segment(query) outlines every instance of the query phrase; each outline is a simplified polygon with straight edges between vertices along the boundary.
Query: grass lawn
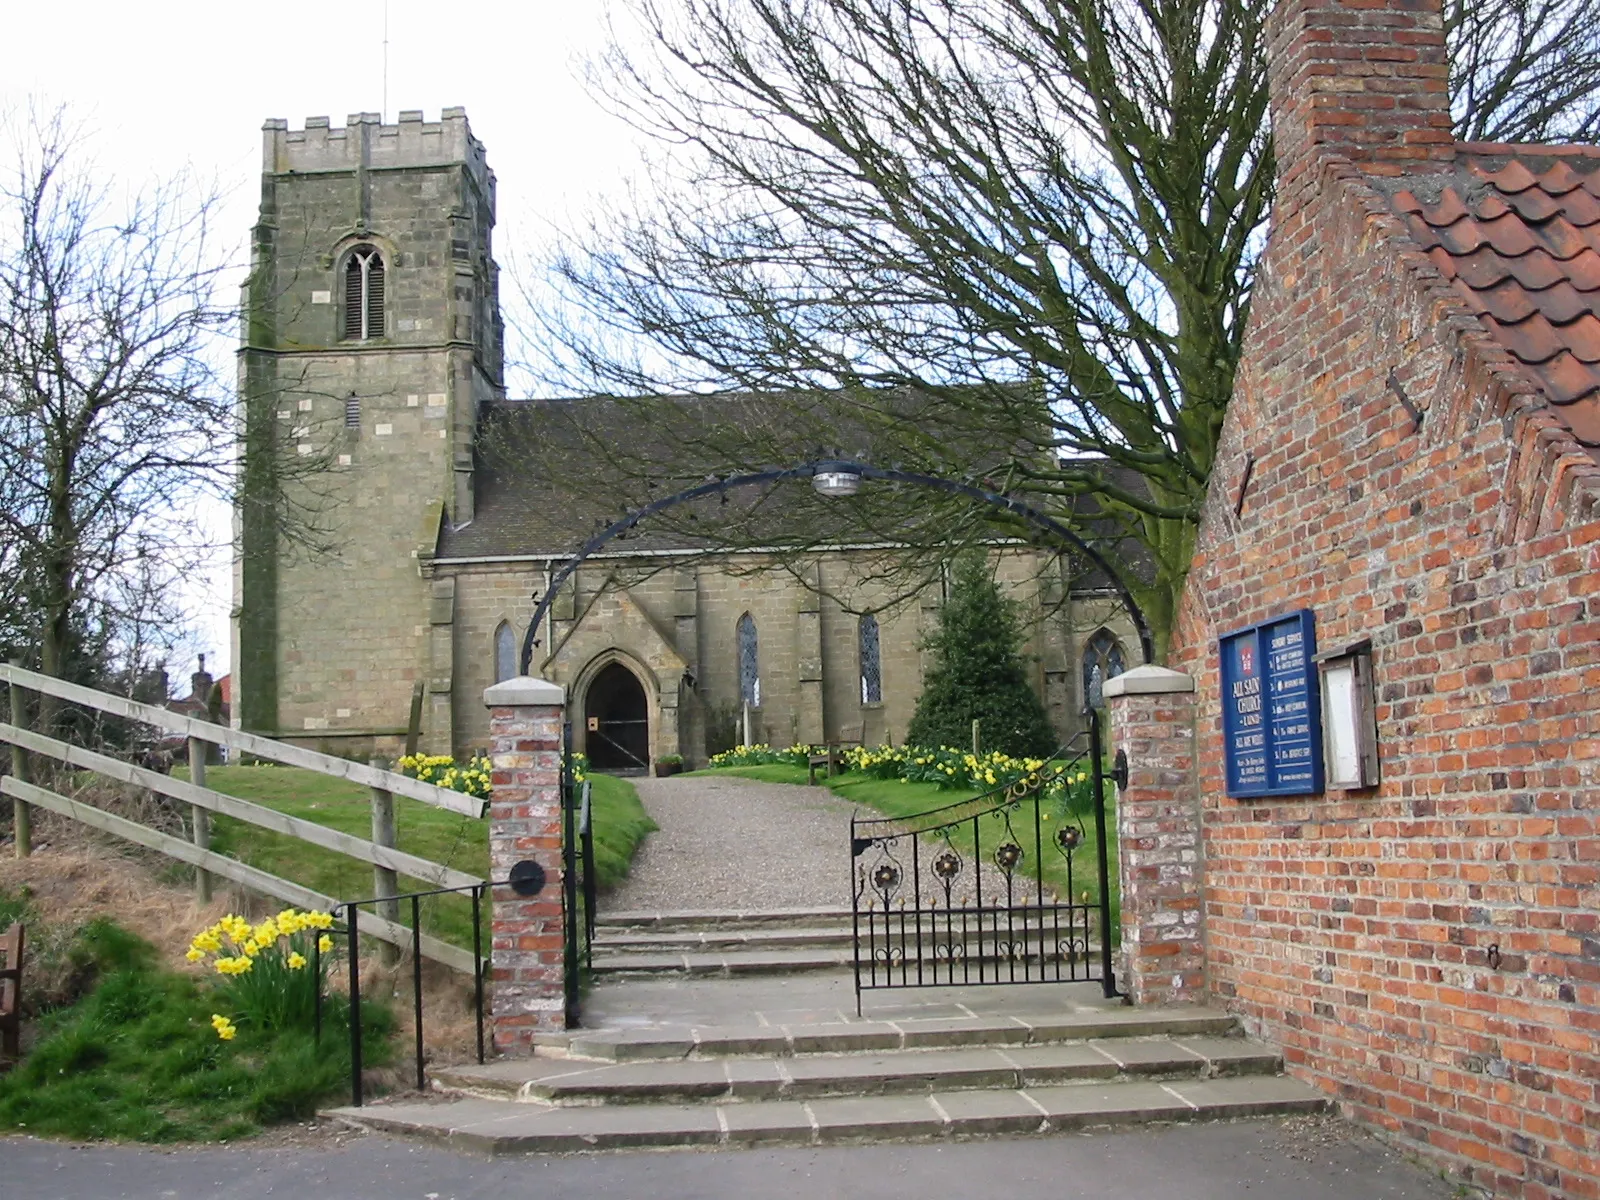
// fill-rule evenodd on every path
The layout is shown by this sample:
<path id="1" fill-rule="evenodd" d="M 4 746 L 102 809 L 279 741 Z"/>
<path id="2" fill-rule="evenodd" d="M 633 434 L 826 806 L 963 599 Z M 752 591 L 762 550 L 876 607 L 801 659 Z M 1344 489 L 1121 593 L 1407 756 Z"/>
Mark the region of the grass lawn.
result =
<path id="1" fill-rule="evenodd" d="M 981 794 L 971 789 L 942 789 L 931 783 L 883 780 L 853 772 L 827 778 L 826 786 L 839 797 L 889 817 L 910 817 Z M 1084 837 L 1072 855 L 1072 898 L 1081 902 L 1086 891 L 1090 902 L 1096 902 L 1099 894 L 1092 811 L 1069 814 L 1082 826 Z M 687 773 L 702 776 L 733 776 L 775 783 L 806 784 L 807 769 L 786 764 L 764 765 L 703 770 Z M 1066 861 L 1049 840 L 1067 814 L 1047 808 L 1043 834 L 1046 840 L 1044 877 L 1047 887 L 1054 887 L 1064 900 L 1068 897 Z M 1118 874 L 1115 838 L 1115 789 L 1108 784 L 1105 791 L 1113 929 L 1118 925 Z M 974 850 L 970 820 L 952 832 L 951 840 L 958 852 L 970 859 Z M 1030 813 L 1015 830 L 1030 859 L 1033 853 L 1032 817 Z M 985 817 L 979 829 L 988 852 L 998 840 L 989 828 L 1004 829 L 1000 821 Z M 819 786 L 825 781 L 819 771 Z"/>
<path id="2" fill-rule="evenodd" d="M 255 1133 L 262 1125 L 309 1118 L 326 1101 L 344 1096 L 349 1084 L 348 1036 L 338 996 L 330 998 L 320 1048 L 308 1032 L 257 1030 L 241 1022 L 235 1041 L 222 1042 L 210 1024 L 220 1000 L 197 980 L 160 967 L 154 948 L 109 921 L 99 918 L 76 932 L 72 953 L 97 980 L 81 1000 L 39 1018 L 39 1040 L 19 1065 L 0 1077 L 0 1130 L 48 1136 L 152 1142 L 232 1140 Z M 393 1018 L 380 1004 L 363 1005 L 367 1061 L 382 1063 L 389 1053 Z"/>
<path id="3" fill-rule="evenodd" d="M 362 785 L 289 766 L 209 767 L 206 782 L 212 789 L 364 838 L 371 838 L 370 791 Z M 226 816 L 213 815 L 213 848 L 259 868 L 340 899 L 366 899 L 374 894 L 372 865 Z M 394 801 L 398 849 L 481 876 L 488 870 L 487 822 L 397 796 Z M 640 840 L 656 827 L 643 808 L 630 781 L 603 775 L 591 775 L 597 876 L 602 889 L 623 879 Z M 423 930 L 459 945 L 471 947 L 471 900 L 465 896 L 439 896 L 421 902 Z M 425 890 L 432 885 L 401 875 L 400 891 Z M 409 924 L 409 911 L 402 905 L 402 921 Z"/>

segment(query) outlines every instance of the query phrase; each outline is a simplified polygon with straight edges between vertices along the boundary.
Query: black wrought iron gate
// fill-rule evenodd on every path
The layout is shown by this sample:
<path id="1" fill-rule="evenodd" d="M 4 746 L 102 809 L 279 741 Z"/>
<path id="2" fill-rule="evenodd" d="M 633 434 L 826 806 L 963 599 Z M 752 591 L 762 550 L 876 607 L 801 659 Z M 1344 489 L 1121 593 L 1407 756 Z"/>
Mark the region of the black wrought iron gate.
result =
<path id="1" fill-rule="evenodd" d="M 589 966 L 595 925 L 597 883 L 589 783 L 575 779 L 571 723 L 564 724 L 560 793 L 562 812 L 562 881 L 565 1023 L 569 1029 L 580 1025 L 581 995 L 584 973 Z"/>
<path id="2" fill-rule="evenodd" d="M 862 991 L 885 988 L 1098 980 L 1107 998 L 1117 995 L 1112 960 L 1109 870 L 1101 732 L 1098 714 L 1091 709 L 1087 733 L 1046 766 L 997 791 L 909 817 L 851 819 L 854 968 L 858 1013 Z M 1091 817 L 1096 895 L 1089 892 L 1075 853 L 1085 844 L 1084 815 Z"/>

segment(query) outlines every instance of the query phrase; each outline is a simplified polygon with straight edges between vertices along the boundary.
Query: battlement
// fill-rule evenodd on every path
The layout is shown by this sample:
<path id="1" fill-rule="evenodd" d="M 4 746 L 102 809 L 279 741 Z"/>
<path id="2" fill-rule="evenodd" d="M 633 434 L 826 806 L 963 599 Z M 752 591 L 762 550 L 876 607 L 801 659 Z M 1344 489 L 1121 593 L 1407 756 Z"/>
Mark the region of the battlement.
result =
<path id="1" fill-rule="evenodd" d="M 438 122 L 424 122 L 422 110 L 401 110 L 396 124 L 383 124 L 380 113 L 350 113 L 345 127 L 334 127 L 327 116 L 307 117 L 302 130 L 291 130 L 284 119 L 270 118 L 263 125 L 263 171 L 270 174 L 313 173 L 353 170 L 364 165 L 370 169 L 437 166 L 464 164 L 478 177 L 485 190 L 492 193 L 494 176 L 487 164 L 484 146 L 471 132 L 464 107 L 446 107 Z"/>

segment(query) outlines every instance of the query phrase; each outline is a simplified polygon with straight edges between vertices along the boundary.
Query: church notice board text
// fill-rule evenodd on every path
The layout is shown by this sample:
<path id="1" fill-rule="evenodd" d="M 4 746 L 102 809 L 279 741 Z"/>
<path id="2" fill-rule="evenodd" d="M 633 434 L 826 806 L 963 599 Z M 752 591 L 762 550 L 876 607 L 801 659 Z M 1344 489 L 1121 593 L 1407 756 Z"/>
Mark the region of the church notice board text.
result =
<path id="1" fill-rule="evenodd" d="M 1219 639 L 1223 708 L 1223 734 L 1227 795 L 1238 798 L 1322 793 L 1324 789 L 1320 696 L 1314 660 L 1316 654 L 1314 616 L 1310 610 L 1301 610 L 1225 635 Z"/>

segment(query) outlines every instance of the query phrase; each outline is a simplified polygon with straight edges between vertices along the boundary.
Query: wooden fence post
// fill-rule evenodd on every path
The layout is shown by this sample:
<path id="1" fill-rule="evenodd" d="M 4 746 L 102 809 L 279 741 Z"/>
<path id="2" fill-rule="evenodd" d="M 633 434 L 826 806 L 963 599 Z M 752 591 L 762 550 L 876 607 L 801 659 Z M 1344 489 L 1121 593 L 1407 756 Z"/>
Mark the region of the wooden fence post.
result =
<path id="1" fill-rule="evenodd" d="M 187 741 L 188 757 L 191 783 L 198 787 L 206 787 L 206 762 L 209 745 L 202 739 L 190 736 Z M 193 837 L 193 843 L 198 849 L 209 850 L 211 843 L 209 813 L 199 806 L 191 805 Z M 195 878 L 196 899 L 200 904 L 208 904 L 213 898 L 213 880 L 210 872 L 197 866 Z"/>
<path id="2" fill-rule="evenodd" d="M 390 849 L 396 848 L 397 840 L 393 796 L 389 791 L 375 787 L 371 791 L 372 829 L 372 842 Z M 375 865 L 373 871 L 375 897 L 393 897 L 398 895 L 398 875 L 395 870 Z M 389 899 L 377 905 L 378 914 L 392 922 L 399 922 L 399 900 Z M 392 966 L 399 961 L 399 949 L 386 941 L 380 944 L 380 961 L 387 966 Z M 374 768 L 387 769 L 388 763 L 383 759 L 374 755 L 369 761 Z"/>
<path id="3" fill-rule="evenodd" d="M 13 796 L 13 821 L 15 854 L 19 859 L 31 855 L 31 809 L 27 803 Z M 19 728 L 27 728 L 25 697 L 22 687 L 13 681 L 9 687 L 10 723 Z M 27 753 L 21 746 L 13 744 L 11 748 L 11 774 L 20 782 L 29 782 L 29 766 Z M 24 665 L 19 659 L 12 659 L 11 665 L 17 667 Z"/>
<path id="4" fill-rule="evenodd" d="M 425 687 L 425 680 L 419 679 L 414 682 L 411 699 L 405 745 L 405 755 L 408 757 L 416 755 L 419 747 Z"/>

